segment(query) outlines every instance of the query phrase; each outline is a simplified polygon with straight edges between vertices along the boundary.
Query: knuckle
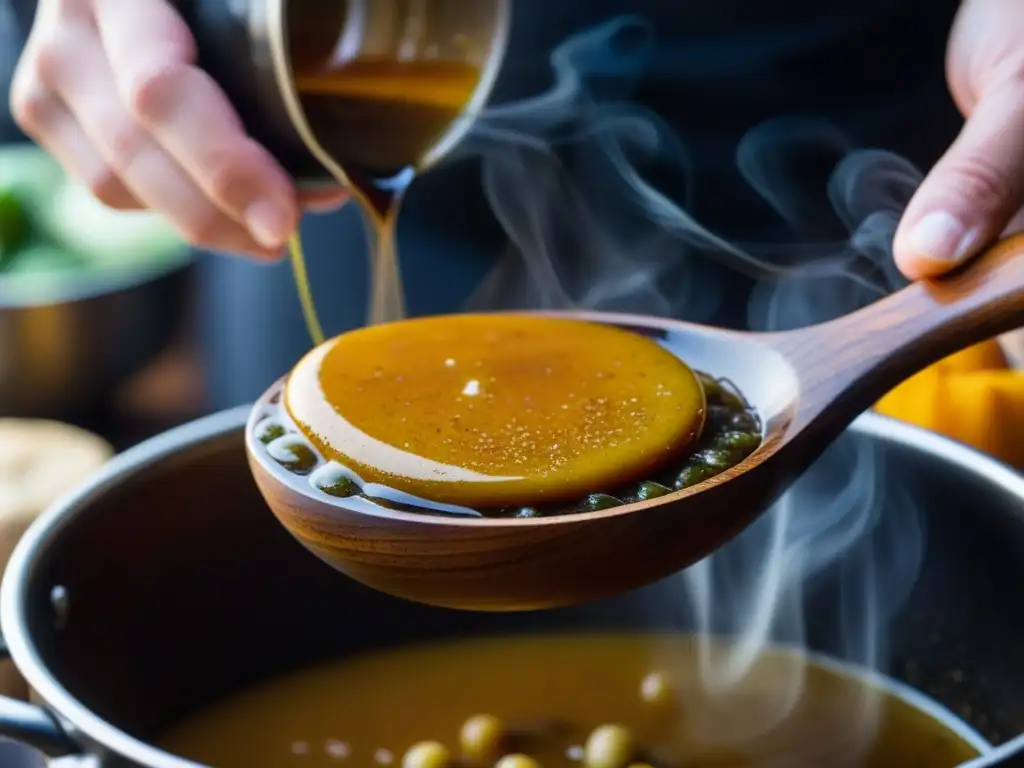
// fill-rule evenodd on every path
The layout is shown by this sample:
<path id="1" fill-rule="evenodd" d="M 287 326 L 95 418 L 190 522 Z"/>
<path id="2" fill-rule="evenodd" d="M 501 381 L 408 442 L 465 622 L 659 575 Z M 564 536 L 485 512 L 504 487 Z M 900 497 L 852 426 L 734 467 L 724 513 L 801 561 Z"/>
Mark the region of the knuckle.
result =
<path id="1" fill-rule="evenodd" d="M 1004 84 L 1018 91 L 1024 91 L 1024 53 L 1020 53 L 1018 48 L 1014 48 L 1013 53 L 999 60 L 994 68 L 996 74 L 993 78 L 993 82 Z"/>
<path id="2" fill-rule="evenodd" d="M 228 219 L 211 207 L 211 208 L 181 222 L 179 228 L 181 235 L 190 243 L 194 245 L 216 247 L 225 240 L 226 230 L 230 229 L 230 223 Z"/>
<path id="3" fill-rule="evenodd" d="M 1021 192 L 1021 181 L 1013 178 L 1008 171 L 980 156 L 956 162 L 951 169 L 958 179 L 961 187 L 978 205 L 988 208 L 1003 208 L 1011 201 L 1018 200 Z"/>
<path id="4" fill-rule="evenodd" d="M 57 101 L 56 95 L 44 88 L 34 85 L 20 84 L 10 90 L 10 109 L 15 122 L 28 133 L 35 135 L 45 130 L 52 121 Z"/>
<path id="5" fill-rule="evenodd" d="M 110 170 L 105 170 L 88 181 L 88 189 L 94 197 L 106 206 L 113 209 L 126 210 L 134 207 L 134 199 L 124 186 L 119 177 Z"/>
<path id="6" fill-rule="evenodd" d="M 109 160 L 115 169 L 122 172 L 128 171 L 141 151 L 146 141 L 145 135 L 139 127 L 132 123 L 125 123 L 114 128 L 110 133 L 107 140 L 108 142 Z"/>
<path id="7" fill-rule="evenodd" d="M 61 46 L 53 39 L 39 40 L 28 56 L 27 61 L 42 82 L 52 85 L 59 84 L 63 75 L 65 64 L 65 53 Z"/>
<path id="8" fill-rule="evenodd" d="M 245 180 L 247 173 L 245 165 L 240 158 L 233 155 L 226 155 L 217 159 L 206 171 L 206 185 L 209 196 L 219 203 L 231 208 L 238 207 L 240 197 L 245 191 Z"/>
<path id="9" fill-rule="evenodd" d="M 136 118 L 145 123 L 153 123 L 161 121 L 175 100 L 180 89 L 180 84 L 187 75 L 187 66 L 177 62 L 171 62 L 162 66 L 143 70 L 132 79 L 128 85 L 126 98 L 128 109 Z"/>

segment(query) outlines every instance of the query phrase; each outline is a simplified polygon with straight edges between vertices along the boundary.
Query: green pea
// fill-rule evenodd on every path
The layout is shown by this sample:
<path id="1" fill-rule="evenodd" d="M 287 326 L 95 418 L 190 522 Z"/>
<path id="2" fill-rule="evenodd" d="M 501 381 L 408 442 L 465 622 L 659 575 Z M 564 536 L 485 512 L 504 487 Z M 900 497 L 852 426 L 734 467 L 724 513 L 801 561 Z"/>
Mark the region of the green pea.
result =
<path id="1" fill-rule="evenodd" d="M 692 463 L 684 467 L 675 480 L 675 487 L 678 491 L 698 484 L 708 479 L 719 472 L 715 468 L 699 463 Z"/>
<path id="2" fill-rule="evenodd" d="M 254 431 L 257 438 L 262 443 L 267 444 L 284 435 L 286 431 L 283 426 L 271 419 L 265 419 L 257 424 Z"/>
<path id="3" fill-rule="evenodd" d="M 305 475 L 314 469 L 318 460 L 315 453 L 301 438 L 295 435 L 285 435 L 267 444 L 267 452 L 276 462 L 286 469 L 296 474 Z"/>
<path id="4" fill-rule="evenodd" d="M 498 752 L 505 735 L 505 727 L 500 719 L 492 715 L 480 714 L 469 718 L 461 727 L 459 740 L 462 753 L 467 756 L 481 760 L 492 759 Z"/>
<path id="5" fill-rule="evenodd" d="M 651 481 L 647 481 L 639 485 L 636 494 L 636 500 L 641 501 L 660 497 L 672 492 L 672 489 L 658 483 Z"/>
<path id="6" fill-rule="evenodd" d="M 733 429 L 744 432 L 749 432 L 754 433 L 759 432 L 759 424 L 756 416 L 748 411 L 744 410 L 733 413 L 729 420 L 729 426 Z"/>
<path id="7" fill-rule="evenodd" d="M 760 444 L 761 441 L 758 435 L 746 432 L 731 430 L 718 435 L 715 439 L 715 448 L 726 449 L 735 454 L 742 453 L 743 457 L 754 451 Z"/>
<path id="8" fill-rule="evenodd" d="M 338 469 L 314 478 L 317 489 L 330 496 L 341 498 L 348 498 L 357 495 L 360 491 L 358 484 Z"/>
<path id="9" fill-rule="evenodd" d="M 713 446 L 699 451 L 693 458 L 696 462 L 719 471 L 729 468 L 735 464 L 730 450 Z"/>
<path id="10" fill-rule="evenodd" d="M 598 493 L 588 495 L 583 504 L 584 509 L 588 511 L 599 511 L 621 506 L 623 502 L 616 498 L 606 494 Z"/>
<path id="11" fill-rule="evenodd" d="M 437 741 L 424 741 L 411 746 L 402 758 L 402 768 L 446 768 L 450 762 L 450 755 L 447 749 Z"/>
<path id="12" fill-rule="evenodd" d="M 626 768 L 632 761 L 635 749 L 633 738 L 629 730 L 619 724 L 601 725 L 591 733 L 584 746 L 584 763 L 587 768 Z"/>
<path id="13" fill-rule="evenodd" d="M 540 764 L 535 760 L 527 755 L 523 754 L 511 754 L 502 757 L 495 765 L 494 768 L 540 768 Z"/>

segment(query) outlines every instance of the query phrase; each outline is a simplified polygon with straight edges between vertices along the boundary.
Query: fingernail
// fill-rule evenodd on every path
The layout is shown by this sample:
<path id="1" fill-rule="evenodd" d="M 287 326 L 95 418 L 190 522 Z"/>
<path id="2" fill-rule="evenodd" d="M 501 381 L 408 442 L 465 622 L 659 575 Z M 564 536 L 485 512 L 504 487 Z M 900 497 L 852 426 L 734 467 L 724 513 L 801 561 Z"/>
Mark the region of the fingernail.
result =
<path id="1" fill-rule="evenodd" d="M 284 209 L 265 200 L 252 204 L 246 211 L 245 216 L 246 223 L 253 237 L 265 248 L 276 250 L 281 248 L 287 241 L 291 233 L 292 220 Z"/>
<path id="2" fill-rule="evenodd" d="M 911 230 L 907 242 L 914 256 L 934 261 L 947 262 L 960 262 L 969 255 L 978 238 L 978 230 L 969 230 L 954 216 L 944 211 L 937 211 L 924 216 Z"/>

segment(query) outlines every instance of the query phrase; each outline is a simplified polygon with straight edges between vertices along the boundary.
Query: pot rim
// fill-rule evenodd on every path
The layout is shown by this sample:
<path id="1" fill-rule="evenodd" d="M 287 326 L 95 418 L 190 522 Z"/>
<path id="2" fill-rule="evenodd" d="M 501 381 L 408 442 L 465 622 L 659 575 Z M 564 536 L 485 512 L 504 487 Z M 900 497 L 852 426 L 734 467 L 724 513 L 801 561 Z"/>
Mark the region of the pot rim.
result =
<path id="1" fill-rule="evenodd" d="M 20 295 L 12 292 L 4 280 L 0 276 L 0 310 L 12 311 L 74 304 L 140 289 L 191 269 L 197 260 L 193 249 L 183 246 L 171 255 L 158 262 L 135 265 L 126 269 L 95 272 L 70 271 L 38 294 Z"/>
<path id="2" fill-rule="evenodd" d="M 72 738 L 80 734 L 121 756 L 152 768 L 207 768 L 200 764 L 170 754 L 131 736 L 93 713 L 65 689 L 44 664 L 23 619 L 27 609 L 27 589 L 40 554 L 48 548 L 77 514 L 128 476 L 137 474 L 174 454 L 207 441 L 238 433 L 240 451 L 244 449 L 244 431 L 252 406 L 243 405 L 192 421 L 149 439 L 115 457 L 88 481 L 52 505 L 31 525 L 14 550 L 0 585 L 0 629 L 12 658 L 29 685 L 46 703 L 46 707 L 73 726 Z M 1007 465 L 968 446 L 932 432 L 870 411 L 860 416 L 850 427 L 856 433 L 923 453 L 942 462 L 957 465 L 1009 493 L 1024 502 L 1024 476 Z"/>

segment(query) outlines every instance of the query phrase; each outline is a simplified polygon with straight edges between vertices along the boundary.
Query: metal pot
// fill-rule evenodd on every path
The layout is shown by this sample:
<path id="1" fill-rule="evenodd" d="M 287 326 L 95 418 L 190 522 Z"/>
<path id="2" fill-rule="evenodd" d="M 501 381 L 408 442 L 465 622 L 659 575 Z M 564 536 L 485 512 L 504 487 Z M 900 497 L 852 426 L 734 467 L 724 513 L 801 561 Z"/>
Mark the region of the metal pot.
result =
<path id="1" fill-rule="evenodd" d="M 486 632 L 691 627 L 691 618 L 672 608 L 674 579 L 601 603 L 547 612 L 491 615 L 435 609 L 384 596 L 350 581 L 306 553 L 275 521 L 263 504 L 247 469 L 242 432 L 249 408 L 239 408 L 181 427 L 123 454 L 76 494 L 49 510 L 29 531 L 13 555 L 0 592 L 0 623 L 11 656 L 46 706 L 0 701 L 0 733 L 92 766 L 197 767 L 146 743 L 177 719 L 241 687 L 301 667 L 381 645 Z M 904 609 L 890 620 L 889 674 L 913 682 L 1003 748 L 971 765 L 1013 764 L 1024 745 L 1024 658 L 1017 649 L 1024 634 L 1024 617 L 995 585 L 1007 590 L 1024 581 L 1024 479 L 1006 467 L 940 437 L 872 415 L 861 418 L 843 439 L 878 449 L 890 475 L 913 483 L 926 519 L 926 544 L 921 570 Z M 839 653 L 825 618 L 835 612 L 837 567 L 827 568 L 804 594 L 810 649 L 832 655 Z M 900 502 L 887 481 L 879 487 L 892 511 Z M 374 617 L 353 625 L 350 617 Z"/>
<path id="2" fill-rule="evenodd" d="M 172 340 L 182 321 L 192 264 L 191 254 L 184 251 L 179 258 L 154 266 L 141 267 L 113 275 L 83 277 L 71 276 L 41 299 L 7 295 L 0 280 L 0 416 L 74 417 L 88 412 L 103 404 L 115 388 L 158 356 Z"/>
<path id="3" fill-rule="evenodd" d="M 319 123 L 307 115 L 295 87 L 289 23 L 300 28 L 299 39 L 327 57 L 343 50 L 349 62 L 397 58 L 399 49 L 410 42 L 416 56 L 434 49 L 455 51 L 450 42 L 459 36 L 470 42 L 466 55 L 481 65 L 480 81 L 464 112 L 477 113 L 489 97 L 505 53 L 511 17 L 510 0 L 436 0 L 413 7 L 393 0 L 336 0 L 328 6 L 313 0 L 173 0 L 196 38 L 200 64 L 226 93 L 252 137 L 269 150 L 300 186 L 310 188 L 335 186 L 346 174 L 330 147 L 330 139 L 339 127 L 327 116 Z M 424 166 L 433 165 L 453 147 L 469 128 L 469 120 L 456 120 L 419 163 Z M 308 57 L 316 52 L 303 50 L 297 53 Z"/>

